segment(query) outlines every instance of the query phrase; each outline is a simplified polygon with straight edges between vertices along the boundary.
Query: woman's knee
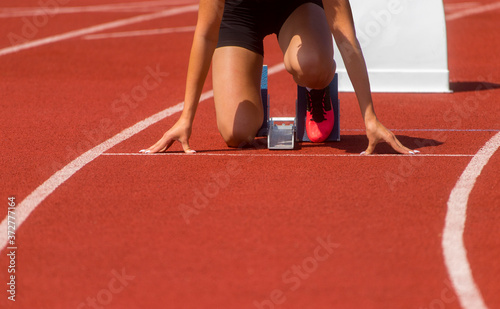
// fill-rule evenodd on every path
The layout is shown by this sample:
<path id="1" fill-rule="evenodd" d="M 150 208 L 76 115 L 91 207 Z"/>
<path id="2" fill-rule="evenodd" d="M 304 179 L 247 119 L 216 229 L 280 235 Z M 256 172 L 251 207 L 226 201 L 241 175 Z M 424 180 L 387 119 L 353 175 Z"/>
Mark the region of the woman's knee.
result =
<path id="1" fill-rule="evenodd" d="M 217 113 L 217 125 L 220 133 L 227 145 L 231 147 L 240 147 L 242 143 L 251 143 L 254 139 L 263 122 L 264 116 L 262 105 L 259 97 L 254 100 L 244 100 L 238 103 L 227 103 L 227 105 L 233 106 L 235 109 L 227 110 L 220 109 Z M 219 107 L 224 104 L 218 104 Z"/>
<path id="2" fill-rule="evenodd" d="M 321 89 L 328 86 L 333 78 L 336 70 L 336 64 L 332 56 L 322 54 L 321 51 L 313 51 L 315 50 L 303 51 L 299 50 L 294 61 L 291 61 L 292 64 L 287 67 L 288 71 L 292 74 L 296 83 L 302 86 L 317 89 Z"/>
<path id="3" fill-rule="evenodd" d="M 235 148 L 244 147 L 244 146 L 252 143 L 257 133 L 258 128 L 256 129 L 253 127 L 246 127 L 234 125 L 232 127 L 224 126 L 219 125 L 219 131 L 227 146 Z"/>

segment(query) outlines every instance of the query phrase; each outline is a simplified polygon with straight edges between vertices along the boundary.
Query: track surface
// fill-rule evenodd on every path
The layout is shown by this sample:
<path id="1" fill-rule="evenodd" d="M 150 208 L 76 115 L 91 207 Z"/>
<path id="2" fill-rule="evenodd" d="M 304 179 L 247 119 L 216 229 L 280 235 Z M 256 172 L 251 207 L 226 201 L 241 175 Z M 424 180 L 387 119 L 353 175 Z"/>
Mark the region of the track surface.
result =
<path id="1" fill-rule="evenodd" d="M 39 20 L 30 42 L 84 29 L 84 33 L 21 50 L 10 50 L 9 33 L 22 34 L 25 20 L 32 20 L 37 1 L 3 1 L 0 16 L 1 163 L 2 219 L 7 217 L 7 197 L 16 196 L 19 228 L 16 233 L 16 302 L 9 301 L 5 288 L 0 299 L 1 308 L 473 308 L 463 301 L 471 298 L 458 290 L 444 256 L 442 239 L 451 193 L 465 169 L 482 146 L 499 135 L 500 76 L 499 1 L 447 2 L 449 63 L 452 94 L 374 94 L 377 113 L 385 125 L 393 130 L 405 145 L 422 151 L 420 156 L 396 156 L 387 145 L 379 145 L 376 156 L 359 157 L 367 143 L 354 94 L 341 93 L 341 143 L 304 144 L 294 152 L 270 152 L 260 139 L 254 148 L 233 150 L 227 148 L 217 132 L 210 80 L 206 83 L 207 99 L 200 104 L 190 144 L 199 154 L 191 156 L 181 154 L 179 144 L 168 154 L 146 156 L 135 154 L 152 143 L 177 120 L 178 103 L 183 102 L 183 86 L 196 11 L 190 7 L 195 1 L 153 1 L 149 3 L 114 1 L 73 1 L 60 7 L 58 14 Z M 473 282 L 484 308 L 500 308 L 500 210 L 500 154 L 497 150 L 486 162 L 468 197 L 463 238 Z M 273 115 L 289 115 L 293 109 L 295 85 L 287 73 L 280 69 L 281 55 L 274 38 L 266 39 L 266 64 L 277 69 L 270 79 Z M 40 196 L 39 185 L 53 183 L 55 172 L 77 165 L 54 191 Z M 2 284 L 9 282 L 5 219 L 0 236 L 3 242 L 0 259 Z M 108 37 L 103 34 L 163 28 L 161 35 L 147 32 Z M 139 122 L 169 107 L 174 107 L 153 124 Z M 34 198 L 46 197 L 28 205 L 27 196 Z M 161 11 L 169 12 L 162 18 L 151 17 Z M 105 24 L 104 28 L 95 32 L 92 27 Z M 119 20 L 128 20 L 122 24 L 108 24 Z M 129 135 L 116 135 L 128 128 Z"/>

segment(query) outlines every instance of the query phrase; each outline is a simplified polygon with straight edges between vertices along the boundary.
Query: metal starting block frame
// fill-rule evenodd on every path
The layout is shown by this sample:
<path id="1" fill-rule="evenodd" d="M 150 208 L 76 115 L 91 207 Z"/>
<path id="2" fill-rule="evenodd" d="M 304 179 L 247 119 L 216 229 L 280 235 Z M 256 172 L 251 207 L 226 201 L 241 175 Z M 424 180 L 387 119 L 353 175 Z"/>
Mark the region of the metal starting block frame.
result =
<path id="1" fill-rule="evenodd" d="M 273 117 L 269 118 L 268 125 L 268 149 L 275 150 L 289 150 L 295 148 L 296 132 L 296 117 Z M 283 122 L 282 124 L 278 124 L 279 122 Z M 290 124 L 291 121 L 294 124 Z"/>
<path id="2" fill-rule="evenodd" d="M 265 64 L 262 71 L 261 86 L 261 92 L 264 114 L 264 118 L 262 126 L 259 130 L 257 136 L 267 136 L 268 149 L 273 150 L 290 150 L 295 148 L 296 142 L 310 142 L 305 128 L 306 114 L 306 88 L 297 85 L 296 117 L 270 117 L 270 96 L 268 92 L 268 68 Z M 330 96 L 334 114 L 334 126 L 329 136 L 325 141 L 340 141 L 339 109 L 338 88 L 338 77 L 336 73 L 335 76 L 329 86 Z"/>

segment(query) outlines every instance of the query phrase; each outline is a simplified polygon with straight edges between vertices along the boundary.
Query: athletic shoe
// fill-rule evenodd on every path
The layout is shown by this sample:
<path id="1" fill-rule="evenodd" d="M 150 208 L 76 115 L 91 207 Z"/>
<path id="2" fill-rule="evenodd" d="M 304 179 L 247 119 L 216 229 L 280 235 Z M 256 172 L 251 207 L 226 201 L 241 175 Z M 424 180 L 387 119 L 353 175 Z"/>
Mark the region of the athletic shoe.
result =
<path id="1" fill-rule="evenodd" d="M 322 142 L 328 138 L 334 126 L 334 115 L 328 87 L 321 90 L 312 89 L 311 91 L 306 91 L 307 100 L 306 111 L 306 127 L 307 135 L 312 142 Z"/>

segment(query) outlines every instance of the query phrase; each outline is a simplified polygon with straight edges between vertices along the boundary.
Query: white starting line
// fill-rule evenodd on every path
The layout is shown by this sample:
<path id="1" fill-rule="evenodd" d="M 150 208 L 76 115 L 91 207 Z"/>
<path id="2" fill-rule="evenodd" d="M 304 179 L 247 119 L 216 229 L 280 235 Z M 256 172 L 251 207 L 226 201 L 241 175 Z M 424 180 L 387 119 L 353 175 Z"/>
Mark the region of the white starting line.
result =
<path id="1" fill-rule="evenodd" d="M 187 154 L 179 152 L 168 152 L 164 153 L 147 154 L 141 153 L 103 153 L 102 156 L 141 156 L 145 157 L 152 156 L 184 156 L 193 158 L 199 156 L 229 157 L 362 157 L 370 158 L 385 157 L 397 157 L 401 158 L 402 156 L 409 157 L 475 157 L 471 154 L 418 154 L 414 155 L 390 154 L 374 154 L 370 155 L 350 154 L 314 154 L 272 153 L 274 154 L 266 153 L 257 154 L 255 153 L 221 153 L 199 152 L 192 154 Z"/>

